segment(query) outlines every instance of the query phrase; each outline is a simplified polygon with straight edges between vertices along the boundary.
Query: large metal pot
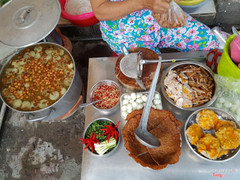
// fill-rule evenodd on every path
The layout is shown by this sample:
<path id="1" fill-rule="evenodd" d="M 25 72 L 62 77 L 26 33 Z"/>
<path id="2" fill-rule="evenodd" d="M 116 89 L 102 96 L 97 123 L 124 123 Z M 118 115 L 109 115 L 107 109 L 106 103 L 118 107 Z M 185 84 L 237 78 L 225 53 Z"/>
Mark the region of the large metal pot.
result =
<path id="1" fill-rule="evenodd" d="M 48 120 L 59 119 L 59 117 L 66 117 L 65 114 L 69 114 L 73 109 L 74 107 L 76 110 L 76 105 L 80 104 L 81 95 L 82 91 L 82 82 L 79 74 L 76 68 L 76 66 L 73 58 L 71 54 L 63 47 L 57 44 L 53 43 L 38 43 L 38 44 L 26 47 L 16 54 L 11 57 L 5 64 L 1 70 L 0 75 L 1 78 L 4 69 L 8 62 L 12 60 L 14 56 L 16 56 L 26 49 L 27 48 L 33 48 L 38 45 L 51 45 L 56 47 L 56 46 L 64 50 L 71 58 L 74 65 L 74 72 L 73 79 L 68 89 L 65 93 L 61 98 L 51 105 L 45 108 L 33 111 L 21 111 L 14 108 L 7 104 L 5 100 L 4 100 L 2 96 L 2 91 L 0 94 L 1 99 L 5 102 L 10 109 L 23 113 L 27 116 L 27 120 L 31 121 L 44 120 Z"/>

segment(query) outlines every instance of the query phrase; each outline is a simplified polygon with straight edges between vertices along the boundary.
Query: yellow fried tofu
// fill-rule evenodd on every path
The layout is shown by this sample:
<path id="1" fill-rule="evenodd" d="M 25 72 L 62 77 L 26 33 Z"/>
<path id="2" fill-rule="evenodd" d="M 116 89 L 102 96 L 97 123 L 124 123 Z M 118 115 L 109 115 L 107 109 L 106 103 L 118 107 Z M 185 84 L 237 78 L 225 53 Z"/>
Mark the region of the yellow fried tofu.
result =
<path id="1" fill-rule="evenodd" d="M 219 157 L 220 149 L 221 151 L 220 144 L 219 140 L 210 134 L 205 134 L 204 137 L 201 138 L 198 142 L 197 147 L 199 152 L 206 157 L 210 159 L 217 159 Z"/>
<path id="2" fill-rule="evenodd" d="M 199 125 L 194 123 L 195 124 L 193 124 L 187 128 L 186 133 L 187 136 L 189 141 L 192 145 L 197 145 L 198 142 L 200 138 L 201 138 L 205 135 L 204 134 L 200 126 Z"/>
<path id="3" fill-rule="evenodd" d="M 204 109 L 202 110 L 197 114 L 196 119 L 197 122 L 200 127 L 206 130 L 210 130 L 214 129 L 218 121 L 218 118 L 215 112 L 209 109 Z"/>
<path id="4" fill-rule="evenodd" d="M 235 129 L 234 127 L 228 126 L 224 126 L 220 128 L 219 128 L 215 134 L 219 141 L 220 141 L 220 146 L 221 144 L 222 149 L 233 149 L 237 148 L 240 144 L 240 129 Z"/>
<path id="5" fill-rule="evenodd" d="M 218 155 L 218 159 L 219 158 L 224 155 L 227 155 L 228 154 L 230 150 L 228 149 L 221 149 Z"/>
<path id="6" fill-rule="evenodd" d="M 220 120 L 220 118 L 216 125 L 216 131 L 220 129 L 221 127 L 226 126 L 224 127 L 229 126 L 230 126 L 234 128 L 237 128 L 236 123 L 232 121 L 226 120 Z"/>

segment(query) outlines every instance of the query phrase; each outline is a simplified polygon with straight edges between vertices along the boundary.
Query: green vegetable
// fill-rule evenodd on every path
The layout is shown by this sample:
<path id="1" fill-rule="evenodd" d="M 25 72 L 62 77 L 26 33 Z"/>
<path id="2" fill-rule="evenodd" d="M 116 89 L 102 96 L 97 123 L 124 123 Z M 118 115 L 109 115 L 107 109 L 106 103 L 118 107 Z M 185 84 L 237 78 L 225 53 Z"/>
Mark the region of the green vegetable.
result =
<path id="1" fill-rule="evenodd" d="M 105 152 L 110 151 L 116 146 L 116 140 L 112 137 L 108 140 L 110 141 L 106 140 L 104 141 L 99 144 L 96 143 L 94 144 L 95 150 L 100 156 L 104 154 Z"/>
<path id="2" fill-rule="evenodd" d="M 97 139 L 101 142 L 105 140 L 106 138 L 105 134 L 104 136 L 101 136 L 102 133 L 103 135 L 103 131 L 99 130 L 102 129 L 106 128 L 105 127 L 105 125 L 110 125 L 111 122 L 107 120 L 101 119 L 103 120 L 98 120 L 92 123 L 87 130 L 85 136 L 85 138 L 89 138 L 92 131 L 94 136 L 96 134 L 97 134 L 99 135 L 95 138 Z"/>
<path id="3" fill-rule="evenodd" d="M 5 3 L 9 1 L 10 0 L 0 0 L 0 6 L 4 5 Z"/>

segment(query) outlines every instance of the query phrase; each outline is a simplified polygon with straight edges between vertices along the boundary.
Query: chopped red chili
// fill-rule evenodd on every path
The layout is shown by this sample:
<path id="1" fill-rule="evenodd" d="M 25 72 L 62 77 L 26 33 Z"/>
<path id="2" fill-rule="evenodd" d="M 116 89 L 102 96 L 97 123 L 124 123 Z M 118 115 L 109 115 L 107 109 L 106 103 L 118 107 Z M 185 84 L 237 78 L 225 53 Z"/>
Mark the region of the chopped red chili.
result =
<path id="1" fill-rule="evenodd" d="M 105 99 L 102 101 L 98 102 L 94 104 L 97 108 L 102 109 L 109 109 L 114 107 L 119 101 L 120 97 L 120 93 L 118 89 L 118 88 L 113 85 L 99 85 L 101 86 L 97 87 L 95 91 L 93 92 L 92 101 L 100 100 L 101 99 Z"/>

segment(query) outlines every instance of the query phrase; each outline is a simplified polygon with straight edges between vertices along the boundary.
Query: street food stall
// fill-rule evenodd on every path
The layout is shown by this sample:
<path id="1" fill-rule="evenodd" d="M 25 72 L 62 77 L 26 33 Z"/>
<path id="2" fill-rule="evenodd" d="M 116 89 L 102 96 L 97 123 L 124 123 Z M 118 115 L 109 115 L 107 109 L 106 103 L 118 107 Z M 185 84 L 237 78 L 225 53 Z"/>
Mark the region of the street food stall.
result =
<path id="1" fill-rule="evenodd" d="M 82 104 L 84 94 L 83 89 L 83 84 L 73 57 L 70 52 L 59 43 L 45 41 L 46 37 L 52 32 L 60 18 L 60 6 L 58 1 L 41 1 L 18 0 L 0 12 L 12 14 L 1 25 L 0 42 L 5 45 L 15 47 L 6 57 L 0 71 L 1 84 L 0 119 L 0 131 L 3 119 L 5 120 L 4 129 L 0 134 L 4 138 L 0 140 L 0 161 L 6 162 L 6 166 L 0 165 L 0 179 L 14 178 L 19 179 L 81 179 L 86 180 L 105 179 L 214 179 L 219 178 L 238 179 L 240 172 L 239 160 L 240 138 L 240 115 L 237 108 L 240 104 L 238 82 L 233 79 L 224 79 L 224 66 L 229 63 L 236 68 L 229 57 L 229 47 L 235 36 L 231 36 L 226 43 L 227 50 L 180 52 L 158 54 L 147 48 L 128 49 L 125 53 L 117 57 L 107 57 L 89 58 L 86 100 L 89 104 Z M 157 145 L 146 142 L 136 132 L 136 128 L 143 127 L 145 121 L 145 130 L 157 139 Z M 30 5 L 21 8 L 21 1 Z M 234 69 L 233 76 L 239 73 L 238 69 Z M 130 60 L 124 63 L 124 59 L 131 56 Z M 45 17 L 46 14 L 51 14 L 52 18 Z M 47 12 L 38 12 L 39 8 Z M 49 26 L 42 26 L 44 21 Z M 10 35 L 10 39 L 2 33 Z M 228 87 L 224 86 L 228 80 Z M 7 107 L 8 113 L 4 116 Z M 83 111 L 82 106 L 87 106 Z M 28 98 L 33 94 L 34 98 Z M 230 97 L 229 93 L 235 95 Z M 11 11 L 6 10 L 10 7 Z"/>
<path id="2" fill-rule="evenodd" d="M 155 170 L 149 167 L 145 167 L 141 164 L 141 160 L 136 160 L 136 157 L 132 159 L 133 155 L 131 154 L 134 152 L 129 152 L 129 145 L 126 145 L 126 139 L 122 136 L 124 127 L 128 123 L 122 115 L 122 110 L 120 109 L 124 106 L 119 107 L 118 111 L 106 115 L 98 111 L 92 107 L 87 107 L 86 112 L 85 127 L 89 126 L 93 120 L 101 118 L 110 118 L 115 124 L 121 121 L 120 125 L 117 127 L 120 132 L 120 143 L 115 151 L 108 156 L 100 156 L 93 155 L 91 151 L 87 150 L 83 152 L 82 173 L 81 179 L 200 179 L 204 178 L 208 179 L 212 179 L 219 177 L 230 179 L 237 179 L 239 174 L 238 155 L 237 156 L 239 147 L 235 150 L 237 151 L 231 155 L 229 154 L 225 157 L 219 159 L 211 160 L 211 158 L 207 158 L 198 153 L 195 147 L 189 143 L 186 134 L 186 130 L 195 120 L 197 110 L 190 112 L 176 108 L 172 109 L 169 105 L 169 101 L 164 96 L 161 90 L 163 80 L 157 86 L 156 91 L 161 93 L 161 99 L 162 109 L 169 109 L 182 124 L 179 129 L 180 130 L 181 148 L 181 153 L 179 160 L 176 164 L 170 164 L 163 169 L 159 170 Z M 90 96 L 90 88 L 98 81 L 106 79 L 114 81 L 120 84 L 116 77 L 115 70 L 115 65 L 118 59 L 119 58 L 91 58 L 89 62 L 88 91 L 88 101 Z M 179 58 L 182 56 L 186 56 L 187 53 L 171 53 L 169 54 L 163 54 L 164 59 Z M 125 97 L 128 93 L 130 96 L 133 91 L 121 85 L 121 92 Z M 165 62 L 163 65 L 163 69 L 162 73 L 166 72 L 167 68 L 173 64 L 178 64 L 178 62 Z M 219 118 L 226 118 L 226 114 L 217 108 L 213 111 L 217 113 Z M 204 60 L 200 61 L 196 60 L 192 63 L 206 65 Z M 230 114 L 227 119 L 233 119 Z M 189 63 L 192 61 L 185 61 L 185 63 Z M 204 108 L 208 109 L 208 105 Z"/>

